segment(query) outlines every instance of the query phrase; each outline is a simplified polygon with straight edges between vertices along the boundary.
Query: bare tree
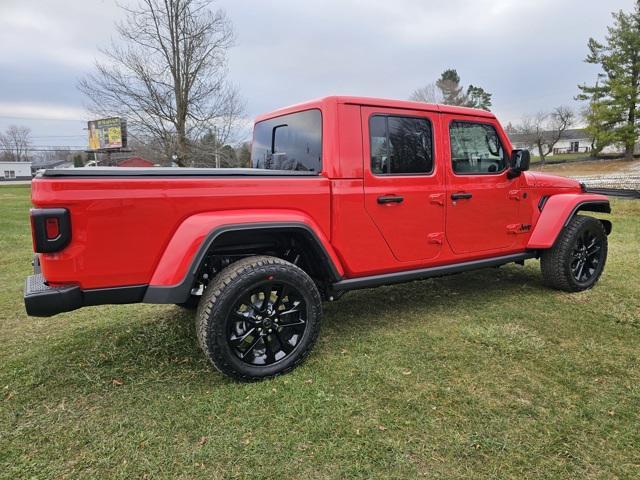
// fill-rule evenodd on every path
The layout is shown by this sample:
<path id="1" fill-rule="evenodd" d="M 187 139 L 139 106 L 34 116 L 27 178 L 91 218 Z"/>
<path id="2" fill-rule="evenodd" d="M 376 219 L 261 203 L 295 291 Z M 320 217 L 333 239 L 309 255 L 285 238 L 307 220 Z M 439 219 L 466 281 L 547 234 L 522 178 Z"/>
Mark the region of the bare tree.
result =
<path id="1" fill-rule="evenodd" d="M 4 134 L 0 132 L 0 146 L 4 153 L 4 157 L 9 161 L 15 161 L 19 162 L 28 160 L 28 153 L 31 146 L 31 141 L 30 137 L 31 133 L 31 129 L 27 127 L 11 125 L 6 130 Z"/>
<path id="2" fill-rule="evenodd" d="M 436 104 L 443 102 L 444 98 L 440 90 L 435 83 L 430 83 L 425 86 L 415 90 L 408 99 L 413 101 Z"/>
<path id="3" fill-rule="evenodd" d="M 505 132 L 508 134 L 518 133 L 517 128 L 510 120 L 507 125 L 504 128 Z"/>
<path id="4" fill-rule="evenodd" d="M 575 123 L 576 116 L 574 111 L 569 107 L 561 106 L 554 109 L 551 113 L 545 112 L 540 112 L 533 116 L 524 118 L 521 124 L 515 127 L 515 130 L 524 137 L 524 143 L 528 145 L 531 149 L 537 149 L 541 166 L 544 166 L 547 156 L 552 153 L 555 146 L 564 136 L 565 132 Z"/>
<path id="5" fill-rule="evenodd" d="M 238 166 L 237 157 L 235 151 L 231 145 L 239 143 L 238 139 L 244 139 L 246 136 L 246 129 L 247 125 L 243 118 L 237 116 L 237 121 L 230 119 L 222 130 L 217 124 L 212 128 L 208 128 L 206 132 L 202 134 L 198 140 L 191 145 L 192 161 L 192 165 L 196 167 L 231 167 Z"/>
<path id="6" fill-rule="evenodd" d="M 152 162 L 158 165 L 169 164 L 166 154 L 161 145 L 154 141 L 153 138 L 145 139 L 138 136 L 129 139 L 128 146 L 133 150 L 134 154 Z"/>
<path id="7" fill-rule="evenodd" d="M 89 98 L 89 108 L 96 114 L 108 116 L 118 114 L 126 118 L 132 136 L 144 139 L 152 138 L 160 144 L 167 158 L 173 157 L 178 165 L 185 166 L 191 164 L 190 155 L 191 146 L 214 125 L 222 136 L 230 134 L 236 120 L 243 113 L 243 104 L 236 90 L 227 80 L 227 50 L 232 46 L 234 37 L 231 24 L 223 10 L 211 11 L 212 0 L 140 0 L 136 6 L 121 6 L 127 13 L 127 18 L 116 26 L 119 42 L 113 42 L 110 48 L 101 50 L 107 60 L 96 62 L 96 72 L 81 81 L 78 88 Z"/>

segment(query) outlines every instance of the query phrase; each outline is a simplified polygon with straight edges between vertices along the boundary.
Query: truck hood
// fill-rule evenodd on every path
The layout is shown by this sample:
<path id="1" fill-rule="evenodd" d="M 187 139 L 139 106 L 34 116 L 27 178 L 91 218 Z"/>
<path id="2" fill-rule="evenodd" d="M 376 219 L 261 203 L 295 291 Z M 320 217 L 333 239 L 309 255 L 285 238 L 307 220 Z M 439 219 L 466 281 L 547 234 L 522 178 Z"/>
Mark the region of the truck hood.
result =
<path id="1" fill-rule="evenodd" d="M 580 183 L 576 180 L 560 176 L 545 174 L 537 172 L 525 172 L 527 183 L 530 186 L 540 188 L 568 188 L 580 190 Z"/>

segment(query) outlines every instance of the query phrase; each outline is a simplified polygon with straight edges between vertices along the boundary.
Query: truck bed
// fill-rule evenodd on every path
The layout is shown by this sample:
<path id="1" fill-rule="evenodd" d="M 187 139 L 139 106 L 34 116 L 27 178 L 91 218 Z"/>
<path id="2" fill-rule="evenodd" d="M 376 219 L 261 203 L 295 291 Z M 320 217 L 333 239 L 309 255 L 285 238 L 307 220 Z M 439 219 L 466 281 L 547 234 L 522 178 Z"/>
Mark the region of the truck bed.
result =
<path id="1" fill-rule="evenodd" d="M 148 284 L 165 249 L 179 226 L 191 216 L 205 212 L 211 214 L 241 212 L 257 217 L 262 212 L 295 211 L 312 219 L 325 236 L 330 237 L 330 180 L 313 172 L 301 172 L 249 169 L 123 168 L 88 168 L 49 170 L 42 172 L 32 181 L 32 202 L 35 208 L 66 208 L 70 213 L 71 243 L 61 252 L 41 255 L 42 272 L 50 284 L 75 283 L 86 289 Z"/>

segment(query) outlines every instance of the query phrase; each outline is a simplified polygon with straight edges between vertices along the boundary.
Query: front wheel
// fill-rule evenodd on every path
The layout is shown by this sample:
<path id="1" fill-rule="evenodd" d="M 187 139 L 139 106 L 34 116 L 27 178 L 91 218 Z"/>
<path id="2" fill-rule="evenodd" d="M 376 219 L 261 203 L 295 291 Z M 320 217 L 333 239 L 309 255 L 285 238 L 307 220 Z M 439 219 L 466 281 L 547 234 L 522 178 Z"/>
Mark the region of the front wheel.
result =
<path id="1" fill-rule="evenodd" d="M 230 265 L 218 274 L 206 290 L 199 304 L 196 317 L 198 341 L 203 351 L 212 364 L 224 374 L 242 380 L 254 380 L 272 377 L 292 370 L 308 356 L 318 337 L 322 312 L 321 298 L 316 285 L 308 275 L 298 267 L 279 258 L 263 256 L 255 256 L 243 259 Z"/>
<path id="2" fill-rule="evenodd" d="M 541 268 L 545 283 L 554 288 L 570 292 L 575 292 L 589 289 L 596 283 L 603 271 L 607 256 L 608 243 L 606 233 L 602 224 L 598 219 L 587 216 L 574 216 L 562 231 L 552 248 L 543 252 L 541 258 Z"/>

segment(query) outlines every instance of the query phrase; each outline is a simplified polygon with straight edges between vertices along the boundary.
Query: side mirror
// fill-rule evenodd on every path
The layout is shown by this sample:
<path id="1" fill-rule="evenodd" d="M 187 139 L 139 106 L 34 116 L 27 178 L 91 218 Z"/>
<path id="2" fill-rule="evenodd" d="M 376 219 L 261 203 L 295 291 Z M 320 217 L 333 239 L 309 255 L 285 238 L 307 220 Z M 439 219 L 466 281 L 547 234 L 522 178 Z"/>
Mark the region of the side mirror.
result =
<path id="1" fill-rule="evenodd" d="M 530 153 L 528 150 L 520 149 L 513 149 L 510 160 L 510 168 L 508 172 L 508 178 L 514 178 L 520 175 L 520 173 L 529 169 L 530 161 Z"/>

